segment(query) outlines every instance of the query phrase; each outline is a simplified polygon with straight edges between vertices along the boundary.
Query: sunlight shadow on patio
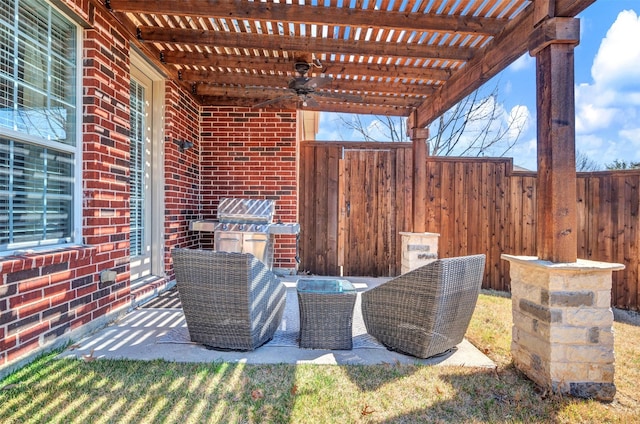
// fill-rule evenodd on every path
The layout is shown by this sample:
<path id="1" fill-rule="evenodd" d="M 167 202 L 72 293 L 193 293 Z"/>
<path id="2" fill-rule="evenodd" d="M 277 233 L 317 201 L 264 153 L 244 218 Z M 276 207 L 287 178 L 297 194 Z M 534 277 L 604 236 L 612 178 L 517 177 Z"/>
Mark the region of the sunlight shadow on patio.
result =
<path id="1" fill-rule="evenodd" d="M 366 332 L 360 309 L 360 293 L 385 279 L 350 278 L 359 291 L 353 317 L 353 350 L 299 349 L 298 344 L 299 314 L 294 280 L 285 280 L 287 288 L 287 300 L 283 319 L 273 339 L 258 349 L 246 352 L 209 350 L 199 344 L 190 341 L 185 320 L 176 295 L 177 289 L 169 290 L 147 304 L 129 313 L 124 318 L 80 341 L 59 356 L 63 357 L 88 357 L 97 358 L 150 360 L 159 359 L 181 362 L 203 362 L 220 361 L 254 363 L 378 364 L 392 364 L 397 363 L 412 364 L 448 365 L 489 368 L 495 368 L 495 364 L 465 339 L 453 353 L 436 358 L 420 359 L 388 350 Z"/>

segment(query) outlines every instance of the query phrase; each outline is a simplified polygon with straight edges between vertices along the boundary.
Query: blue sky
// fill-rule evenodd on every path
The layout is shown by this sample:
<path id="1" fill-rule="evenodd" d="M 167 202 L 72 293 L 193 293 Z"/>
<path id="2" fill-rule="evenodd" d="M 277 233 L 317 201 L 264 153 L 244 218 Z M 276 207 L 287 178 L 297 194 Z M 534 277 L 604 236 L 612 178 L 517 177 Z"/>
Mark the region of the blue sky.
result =
<path id="1" fill-rule="evenodd" d="M 581 14 L 581 40 L 575 51 L 576 135 L 576 150 L 587 156 L 604 170 L 604 165 L 619 159 L 629 162 L 640 162 L 640 0 L 598 0 Z M 499 84 L 499 97 L 506 121 L 516 111 L 527 118 L 517 144 L 505 155 L 514 157 L 514 164 L 530 169 L 536 169 L 535 59 L 526 54 L 497 76 L 488 86 Z M 349 131 L 336 127 L 340 121 L 322 113 L 318 140 L 341 140 L 350 138 Z"/>

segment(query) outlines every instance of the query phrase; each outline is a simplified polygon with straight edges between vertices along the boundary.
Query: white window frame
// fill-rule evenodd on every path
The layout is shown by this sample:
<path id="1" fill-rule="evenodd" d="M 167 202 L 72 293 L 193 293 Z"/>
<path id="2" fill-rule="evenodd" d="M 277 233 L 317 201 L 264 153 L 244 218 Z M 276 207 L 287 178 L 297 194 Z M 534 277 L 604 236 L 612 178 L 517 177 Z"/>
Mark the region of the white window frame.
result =
<path id="1" fill-rule="evenodd" d="M 73 18 L 49 1 L 43 1 L 76 28 L 76 43 L 75 47 L 76 59 L 76 66 L 75 81 L 76 85 L 75 100 L 76 105 L 75 128 L 75 142 L 73 146 L 55 142 L 4 127 L 0 127 L 0 137 L 14 140 L 18 142 L 24 142 L 47 148 L 53 148 L 73 155 L 74 179 L 72 207 L 73 213 L 71 224 L 70 242 L 61 243 L 42 241 L 35 242 L 15 243 L 10 244 L 6 250 L 0 250 L 0 257 L 11 255 L 24 251 L 29 252 L 38 252 L 83 244 L 82 224 L 83 220 L 82 197 L 82 178 L 83 174 L 82 145 L 83 138 L 82 134 L 83 122 L 82 86 L 83 68 L 82 54 L 83 38 L 83 27 Z M 13 17 L 17 20 L 18 16 Z"/>
<path id="2" fill-rule="evenodd" d="M 133 288 L 143 285 L 147 279 L 165 275 L 164 257 L 165 215 L 165 196 L 164 157 L 165 93 L 165 76 L 155 67 L 146 60 L 142 53 L 138 52 L 136 48 L 132 46 L 130 53 L 130 61 L 132 69 L 136 68 L 152 81 L 152 112 L 153 120 L 151 130 L 152 156 L 150 160 L 152 165 L 151 188 L 151 207 L 152 211 L 149 227 L 151 238 L 151 275 L 131 282 Z"/>

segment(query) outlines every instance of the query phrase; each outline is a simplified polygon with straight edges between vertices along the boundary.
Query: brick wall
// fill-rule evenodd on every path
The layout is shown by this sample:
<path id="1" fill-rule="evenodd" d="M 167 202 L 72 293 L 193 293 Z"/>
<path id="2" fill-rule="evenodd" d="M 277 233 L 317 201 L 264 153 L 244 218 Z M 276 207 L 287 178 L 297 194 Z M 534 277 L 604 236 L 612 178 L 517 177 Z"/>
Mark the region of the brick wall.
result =
<path id="1" fill-rule="evenodd" d="M 297 222 L 297 212 L 296 111 L 264 111 L 247 108 L 221 107 L 205 107 L 202 112 L 201 146 L 202 208 L 203 219 L 212 219 L 216 217 L 218 200 L 223 197 L 242 197 L 274 199 L 276 204 L 275 220 L 286 222 Z M 296 244 L 294 235 L 277 235 L 275 243 L 274 268 L 295 269 Z M 212 236 L 204 234 L 202 242 L 203 247 L 212 247 Z"/>
<path id="2" fill-rule="evenodd" d="M 82 102 L 82 222 L 84 247 L 75 247 L 36 253 L 22 253 L 0 258 L 0 368 L 54 342 L 61 336 L 108 315 L 124 309 L 131 304 L 128 265 L 128 162 L 129 151 L 128 138 L 129 124 L 128 103 L 129 79 L 128 42 L 114 28 L 108 17 L 90 7 L 88 2 L 79 1 L 69 6 L 82 18 L 91 23 L 91 28 L 84 30 L 82 54 L 83 77 Z M 115 270 L 117 274 L 115 281 L 100 282 L 100 272 L 107 269 Z"/>
<path id="3" fill-rule="evenodd" d="M 82 143 L 82 174 L 83 246 L 0 257 L 0 375 L 37 352 L 69 337 L 70 331 L 77 330 L 74 336 L 93 326 L 99 325 L 127 310 L 145 293 L 156 293 L 173 280 L 170 252 L 173 247 L 211 247 L 213 241 L 204 234 L 189 231 L 189 222 L 195 218 L 215 218 L 218 199 L 226 195 L 276 199 L 276 218 L 286 222 L 296 222 L 296 111 L 262 112 L 238 108 L 202 108 L 176 84 L 167 81 L 165 88 L 164 131 L 164 263 L 165 275 L 133 291 L 130 284 L 129 257 L 129 86 L 130 82 L 129 43 L 105 9 L 85 0 L 66 0 L 70 8 L 91 25 L 83 34 Z M 295 268 L 295 236 L 277 236 L 274 267 Z M 116 270 L 116 281 L 100 282 L 100 273 L 105 270 Z M 182 152 L 174 140 L 185 140 L 193 143 L 193 148 Z"/>
<path id="4" fill-rule="evenodd" d="M 200 247 L 200 233 L 188 231 L 189 222 L 198 219 L 200 215 L 200 139 L 199 135 L 200 119 L 200 106 L 195 103 L 192 98 L 182 91 L 173 82 L 167 82 L 165 93 L 165 147 L 164 151 L 165 201 L 165 267 L 168 279 L 173 281 L 174 277 L 170 254 L 173 247 L 194 248 Z M 193 147 L 182 152 L 175 141 L 183 140 L 193 143 Z"/>
<path id="5" fill-rule="evenodd" d="M 98 273 L 105 269 L 116 270 L 120 300 L 115 304 L 108 303 L 102 306 L 102 313 L 125 306 L 129 292 L 129 246 L 128 241 L 129 219 L 129 188 L 128 184 L 129 162 L 129 115 L 128 106 L 130 77 L 129 70 L 129 44 L 123 36 L 117 32 L 106 16 L 97 12 L 92 15 L 93 27 L 84 31 L 82 97 L 83 116 L 82 135 L 83 233 L 84 243 L 92 247 L 91 266 L 81 271 L 97 285 Z M 104 289 L 98 293 L 107 297 L 110 290 Z"/>

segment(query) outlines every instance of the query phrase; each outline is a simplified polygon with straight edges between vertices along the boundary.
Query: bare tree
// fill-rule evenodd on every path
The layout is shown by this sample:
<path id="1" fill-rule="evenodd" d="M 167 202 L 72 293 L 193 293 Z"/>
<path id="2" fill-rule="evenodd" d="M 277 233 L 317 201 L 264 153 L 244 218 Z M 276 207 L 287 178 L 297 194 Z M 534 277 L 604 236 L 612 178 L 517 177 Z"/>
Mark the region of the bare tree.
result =
<path id="1" fill-rule="evenodd" d="M 497 82 L 492 91 L 483 96 L 480 89 L 473 92 L 440 117 L 430 128 L 432 136 L 429 141 L 430 155 L 451 156 L 503 156 L 514 146 L 527 124 L 528 114 L 525 108 L 514 108 L 511 113 L 507 113 L 503 108 L 499 99 L 499 86 Z"/>
<path id="2" fill-rule="evenodd" d="M 363 119 L 363 115 L 355 114 L 339 114 L 338 117 L 341 125 L 362 137 L 364 141 L 381 142 L 405 142 L 410 141 L 406 129 L 406 118 L 394 116 L 376 116 L 367 124 Z"/>
<path id="3" fill-rule="evenodd" d="M 431 155 L 450 156 L 503 156 L 514 146 L 527 123 L 528 115 L 526 108 L 515 108 L 509 113 L 505 111 L 499 99 L 499 86 L 498 82 L 487 95 L 483 95 L 481 89 L 476 90 L 444 114 L 430 126 L 429 150 Z M 410 141 L 406 129 L 406 118 L 383 116 L 376 116 L 372 121 L 365 121 L 360 115 L 339 114 L 340 125 L 350 130 L 366 141 L 380 141 L 403 142 Z"/>
<path id="4" fill-rule="evenodd" d="M 583 152 L 580 151 L 576 151 L 576 170 L 579 172 L 588 172 L 597 171 L 601 169 L 600 165 Z"/>

